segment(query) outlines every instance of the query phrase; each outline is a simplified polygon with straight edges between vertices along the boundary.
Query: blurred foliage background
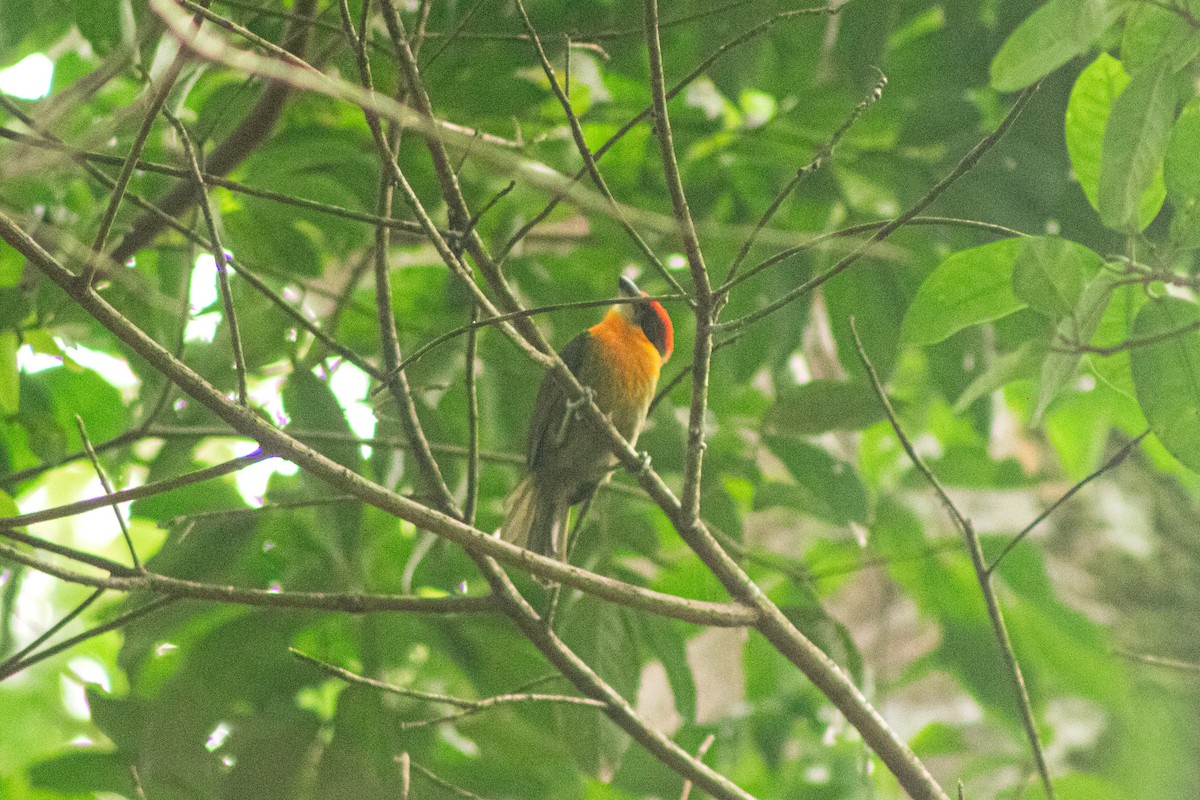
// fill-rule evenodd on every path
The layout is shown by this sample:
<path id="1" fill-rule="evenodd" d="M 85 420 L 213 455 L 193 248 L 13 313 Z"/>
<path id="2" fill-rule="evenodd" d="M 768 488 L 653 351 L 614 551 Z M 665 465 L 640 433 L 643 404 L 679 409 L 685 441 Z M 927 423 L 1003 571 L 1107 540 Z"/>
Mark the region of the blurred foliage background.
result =
<path id="1" fill-rule="evenodd" d="M 808 14 L 789 2 L 676 0 L 659 9 L 667 86 L 687 81 L 669 108 L 681 175 L 714 283 L 719 286 L 760 219 L 800 169 L 805 175 L 757 235 L 723 307 L 710 379 L 701 515 L 767 596 L 842 667 L 946 789 L 972 799 L 1044 797 L 1019 706 L 964 540 L 900 445 L 853 343 L 851 319 L 909 437 L 977 531 L 1003 609 L 1057 798 L 1190 797 L 1200 791 L 1200 479 L 1200 312 L 1195 291 L 1200 230 L 1200 1 L 854 0 Z M 453 705 L 350 683 L 295 657 L 288 648 L 402 688 L 472 700 L 521 691 L 572 693 L 517 628 L 497 614 L 347 614 L 104 591 L 58 579 L 3 556 L 0 575 L 0 795 L 9 798 L 399 798 L 407 753 L 413 798 L 676 798 L 684 782 L 591 708 L 519 701 L 436 723 Z M 253 408 L 350 469 L 417 500 L 429 501 L 395 404 L 361 367 L 383 368 L 373 275 L 381 163 L 361 108 L 318 91 L 286 91 L 241 69 L 199 57 L 184 60 L 165 102 L 207 169 L 234 183 L 209 182 L 209 200 L 232 263 L 229 280 Z M 48 86 L 24 92 L 7 71 L 0 120 L 0 209 L 77 271 L 97 238 L 119 172 L 149 119 L 143 151 L 107 237 L 101 295 L 118 310 L 231 398 L 238 390 L 227 315 L 195 198 L 172 209 L 168 195 L 192 179 L 184 138 L 150 103 L 178 50 L 159 15 L 141 0 L 0 1 L 0 65 L 53 70 Z M 622 272 L 656 296 L 674 291 L 593 190 L 516 238 L 552 197 L 527 166 L 573 176 L 584 164 L 514 2 L 484 0 L 401 5 L 435 114 L 479 143 L 450 149 L 473 224 L 527 308 L 555 347 L 598 319 L 604 308 L 556 306 L 612 298 Z M 181 393 L 8 245 L 0 244 L 0 512 L 8 517 L 103 494 L 74 417 L 79 416 L 115 489 L 176 477 L 253 451 L 255 445 Z M 553 624 L 564 640 L 654 725 L 758 798 L 902 797 L 895 779 L 815 687 L 757 633 L 680 622 L 563 590 Z M 132 545 L 153 573 L 211 584 L 288 591 L 477 596 L 488 587 L 463 549 L 331 491 L 293 465 L 276 460 L 121 506 Z M 495 328 L 483 327 L 470 365 L 462 334 L 436 345 L 405 370 L 417 412 L 449 488 L 461 503 L 468 493 L 469 366 L 478 384 L 478 528 L 495 531 L 520 472 L 525 426 L 542 371 Z M 652 103 L 641 5 L 627 0 L 529 0 L 528 13 L 593 153 Z M 618 472 L 584 516 L 574 564 L 684 598 L 726 601 L 725 591 L 628 475 Z M 271 59 L 285 45 L 322 73 L 357 84 L 360 72 L 336 1 L 213 0 L 207 31 Z M 474 301 L 415 225 L 394 229 L 386 254 L 399 351 L 408 355 L 471 321 Z M 677 282 L 690 285 L 653 128 L 644 118 L 607 148 L 598 167 L 628 219 Z M 769 316 L 737 322 L 837 264 L 884 222 L 916 204 L 1010 113 L 1018 90 L 1041 83 L 1008 132 L 923 212 L 844 270 Z M 128 564 L 128 545 L 109 508 L 25 527 L 0 526 L 7 547 L 83 572 L 92 569 L 12 539 L 12 530 Z M 668 390 L 638 443 L 671 486 L 683 480 L 691 379 Z M 405 130 L 396 160 L 438 226 L 451 225 L 425 137 Z M 384 17 L 373 3 L 365 28 L 376 90 L 391 97 L 403 84 Z M 696 327 L 687 303 L 673 298 L 676 344 L 663 384 L 688 366 Z M 178 212 L 178 227 L 148 234 L 143 200 Z M 535 608 L 547 609 L 552 592 L 509 569 Z M 1084 485 L 1008 552 L 1012 539 L 1082 480 Z M 63 652 L 37 653 L 78 633 L 92 633 Z M 414 219 L 399 193 L 391 216 Z M 300 318 L 341 345 L 319 342 Z"/>

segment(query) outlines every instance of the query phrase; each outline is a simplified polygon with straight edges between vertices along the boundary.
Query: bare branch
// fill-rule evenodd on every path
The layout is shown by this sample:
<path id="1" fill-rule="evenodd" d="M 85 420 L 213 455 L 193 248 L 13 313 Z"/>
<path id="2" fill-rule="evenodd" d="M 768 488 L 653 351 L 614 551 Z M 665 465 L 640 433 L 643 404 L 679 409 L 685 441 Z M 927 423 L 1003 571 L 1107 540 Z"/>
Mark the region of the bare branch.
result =
<path id="1" fill-rule="evenodd" d="M 105 494 L 111 496 L 113 492 L 108 476 L 103 468 L 87 434 L 85 423 L 80 415 L 76 414 L 75 418 L 78 430 L 85 450 Z M 125 541 L 134 569 L 139 572 L 144 569 L 135 548 L 126 522 L 118 507 L 114 504 L 112 508 Z"/>
<path id="2" fill-rule="evenodd" d="M 1054 799 L 1054 789 L 1021 669 L 1013 648 L 984 558 L 979 538 L 971 523 L 959 510 L 928 466 L 917 452 L 901 427 L 881 381 L 861 342 L 852 317 L 850 323 L 856 349 L 893 430 L 910 460 L 933 489 L 965 540 L 995 634 L 1000 645 L 1003 658 L 1012 679 L 1025 730 L 1047 798 Z"/>
<path id="3" fill-rule="evenodd" d="M 175 128 L 179 136 L 194 178 L 199 198 L 198 202 L 207 226 L 212 245 L 211 250 L 217 275 L 225 319 L 230 335 L 230 340 L 238 386 L 238 400 L 243 405 L 249 404 L 245 360 L 229 279 L 228 268 L 231 259 L 223 246 L 203 178 L 203 173 L 189 134 L 183 124 L 165 105 L 161 112 Z"/>

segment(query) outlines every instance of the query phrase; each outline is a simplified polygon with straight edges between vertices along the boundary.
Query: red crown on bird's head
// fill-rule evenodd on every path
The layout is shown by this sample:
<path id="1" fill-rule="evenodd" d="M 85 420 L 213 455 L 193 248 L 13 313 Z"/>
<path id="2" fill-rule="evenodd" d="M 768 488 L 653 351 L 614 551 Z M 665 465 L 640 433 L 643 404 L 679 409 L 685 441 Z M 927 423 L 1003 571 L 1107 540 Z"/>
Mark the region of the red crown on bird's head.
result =
<path id="1" fill-rule="evenodd" d="M 663 306 L 657 300 L 646 300 L 631 304 L 634 323 L 640 327 L 647 338 L 655 347 L 661 356 L 663 362 L 667 362 L 673 351 L 673 328 L 670 318 Z M 625 297 L 644 298 L 648 297 L 647 293 L 640 290 L 630 278 L 621 275 L 618 284 L 620 293 Z"/>

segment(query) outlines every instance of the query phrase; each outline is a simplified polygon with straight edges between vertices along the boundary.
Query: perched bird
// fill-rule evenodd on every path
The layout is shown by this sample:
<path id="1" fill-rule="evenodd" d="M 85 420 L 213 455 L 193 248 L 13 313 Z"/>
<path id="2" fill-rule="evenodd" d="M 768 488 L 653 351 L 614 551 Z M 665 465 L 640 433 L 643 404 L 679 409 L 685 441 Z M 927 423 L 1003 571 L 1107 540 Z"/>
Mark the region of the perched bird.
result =
<path id="1" fill-rule="evenodd" d="M 547 373 L 539 389 L 527 437 L 527 474 L 511 495 L 501 537 L 540 554 L 566 558 L 566 524 L 569 508 L 589 498 L 616 461 L 607 436 L 582 408 L 568 402 L 564 390 L 553 376 Z M 620 295 L 639 300 L 613 306 L 601 322 L 574 337 L 559 354 L 574 376 L 593 393 L 594 402 L 608 416 L 618 431 L 634 445 L 643 426 L 663 363 L 670 357 L 673 347 L 673 326 L 663 306 L 647 298 L 629 278 L 619 278 Z"/>

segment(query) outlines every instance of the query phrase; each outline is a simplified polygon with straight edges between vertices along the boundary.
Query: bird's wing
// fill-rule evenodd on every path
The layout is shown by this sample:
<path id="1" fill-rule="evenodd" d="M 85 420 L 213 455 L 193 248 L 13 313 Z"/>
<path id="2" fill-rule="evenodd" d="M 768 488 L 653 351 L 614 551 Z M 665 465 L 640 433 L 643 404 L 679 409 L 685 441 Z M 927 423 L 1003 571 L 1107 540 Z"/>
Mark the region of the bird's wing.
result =
<path id="1" fill-rule="evenodd" d="M 535 403 L 527 438 L 527 465 L 530 470 L 535 469 L 540 459 L 554 444 L 566 407 L 566 398 L 561 384 L 548 372 L 543 379 Z M 575 337 L 563 347 L 559 354 L 570 371 L 578 378 L 591 335 L 585 331 Z"/>

